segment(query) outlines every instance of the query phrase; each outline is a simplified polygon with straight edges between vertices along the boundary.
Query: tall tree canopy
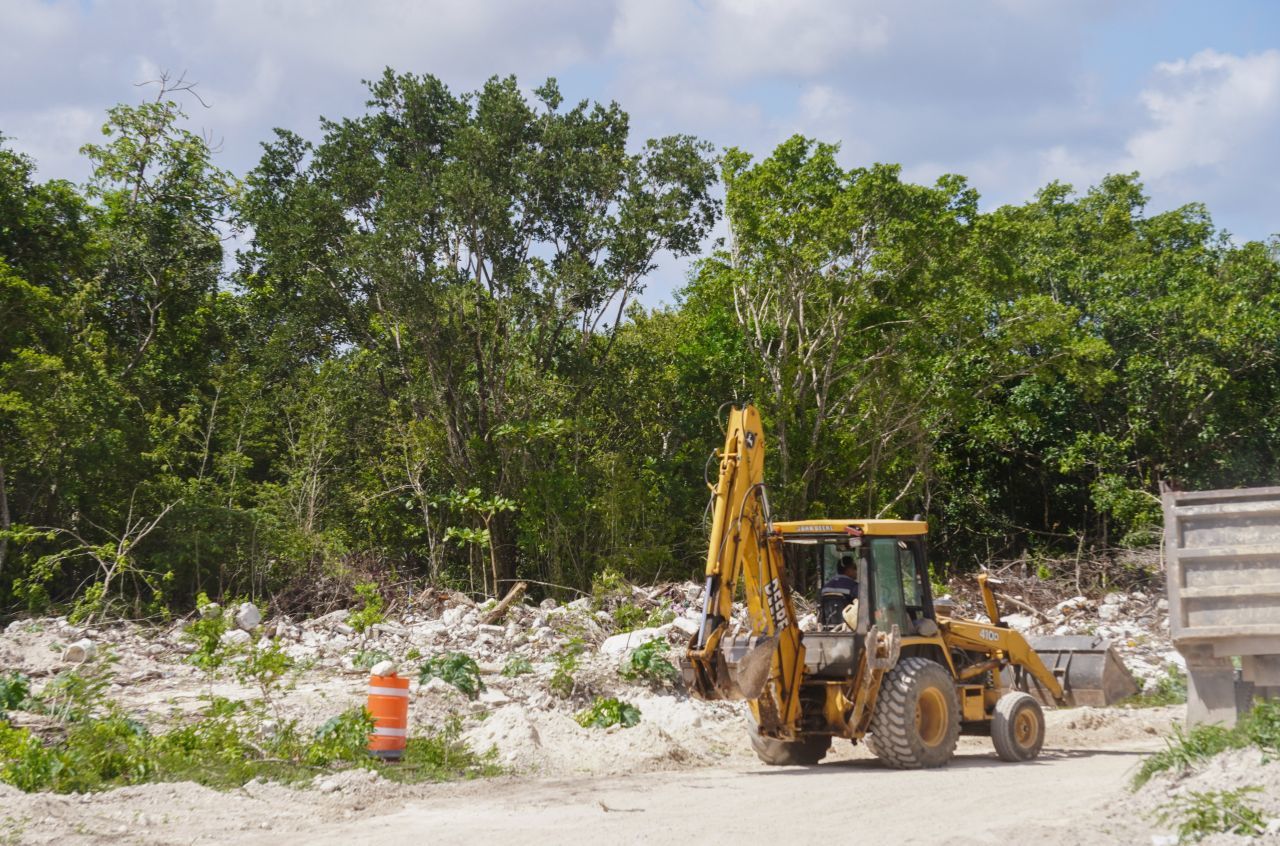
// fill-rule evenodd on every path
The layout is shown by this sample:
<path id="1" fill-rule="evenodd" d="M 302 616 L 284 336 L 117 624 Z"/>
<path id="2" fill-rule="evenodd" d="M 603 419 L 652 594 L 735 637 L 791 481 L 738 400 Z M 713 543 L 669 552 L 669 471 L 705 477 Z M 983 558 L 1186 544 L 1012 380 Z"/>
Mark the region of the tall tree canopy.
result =
<path id="1" fill-rule="evenodd" d="M 761 159 L 682 136 L 636 141 L 618 104 L 565 103 L 553 80 L 528 94 L 510 77 L 458 95 L 434 77 L 385 72 L 360 115 L 321 123 L 315 141 L 281 128 L 243 180 L 220 169 L 206 140 L 187 131 L 172 87 L 151 102 L 109 110 L 101 143 L 83 149 L 94 173 L 87 186 L 37 181 L 33 162 L 0 144 L 0 608 L 72 603 L 76 615 L 164 612 L 203 592 L 271 596 L 284 607 L 348 595 L 355 582 L 430 582 L 490 595 L 522 577 L 544 592 L 586 588 L 608 570 L 639 579 L 692 576 L 702 564 L 706 458 L 720 441 L 716 411 L 725 401 L 754 399 L 765 414 L 774 510 L 784 517 L 929 515 L 937 560 L 961 568 L 1006 554 L 1109 553 L 1154 540 L 1160 482 L 1212 487 L 1275 482 L 1280 440 L 1280 246 L 1233 242 L 1198 204 L 1150 215 L 1137 174 L 1111 176 L 1081 193 L 1053 182 L 1026 204 L 982 211 L 976 191 L 959 175 L 911 185 L 894 165 L 844 166 L 837 145 L 795 136 Z M 657 265 L 674 255 L 695 259 L 675 306 L 647 310 L 636 301 Z M 244 233 L 239 254 L 227 254 L 227 234 Z"/>

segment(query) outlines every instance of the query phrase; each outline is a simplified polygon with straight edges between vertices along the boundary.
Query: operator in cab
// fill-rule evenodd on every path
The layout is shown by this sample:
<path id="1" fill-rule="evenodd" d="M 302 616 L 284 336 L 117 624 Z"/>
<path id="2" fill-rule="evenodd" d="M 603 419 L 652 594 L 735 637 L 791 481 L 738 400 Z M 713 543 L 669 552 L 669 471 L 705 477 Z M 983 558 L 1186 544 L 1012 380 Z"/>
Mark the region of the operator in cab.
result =
<path id="1" fill-rule="evenodd" d="M 837 626 L 842 623 L 844 609 L 858 599 L 859 589 L 857 578 L 857 564 L 854 555 L 844 555 L 840 560 L 837 573 L 824 584 L 820 592 L 821 623 L 825 626 Z"/>

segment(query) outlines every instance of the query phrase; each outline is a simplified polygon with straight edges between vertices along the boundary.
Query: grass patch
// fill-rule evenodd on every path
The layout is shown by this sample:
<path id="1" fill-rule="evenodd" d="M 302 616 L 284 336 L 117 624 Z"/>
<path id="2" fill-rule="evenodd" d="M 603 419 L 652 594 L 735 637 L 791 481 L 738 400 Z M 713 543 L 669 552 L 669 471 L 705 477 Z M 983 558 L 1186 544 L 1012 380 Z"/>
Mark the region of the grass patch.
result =
<path id="1" fill-rule="evenodd" d="M 1161 806 L 1156 815 L 1161 824 L 1175 824 L 1180 844 L 1194 843 L 1212 834 L 1225 833 L 1252 837 L 1264 834 L 1267 823 L 1261 812 L 1245 800 L 1249 795 L 1262 792 L 1260 787 L 1246 787 L 1229 791 L 1190 792 L 1187 796 L 1178 798 Z"/>
<path id="2" fill-rule="evenodd" d="M 483 753 L 476 753 L 462 738 L 462 719 L 454 716 L 447 720 L 443 728 L 434 734 L 408 738 L 403 759 L 399 764 L 381 767 L 380 772 L 385 778 L 402 783 L 433 782 L 490 777 L 503 774 L 503 770 L 496 762 L 497 749 L 490 749 Z"/>
<path id="3" fill-rule="evenodd" d="M 27 730 L 0 721 L 0 780 L 27 792 L 47 790 L 60 793 L 78 793 L 149 782 L 191 781 L 217 789 L 236 788 L 256 778 L 287 783 L 303 783 L 324 772 L 359 767 L 378 770 L 384 777 L 402 782 L 484 777 L 501 774 L 492 754 L 477 754 L 462 740 L 460 719 L 438 732 L 408 739 L 402 764 L 386 763 L 368 755 L 366 750 L 372 719 L 362 707 L 338 715 L 313 733 L 301 732 L 295 723 L 278 726 L 264 737 L 263 723 L 248 705 L 223 701 L 215 703 L 211 713 L 186 726 L 153 735 L 142 724 L 119 714 L 86 720 L 71 727 L 62 741 L 47 745 Z"/>
<path id="4" fill-rule="evenodd" d="M 476 755 L 461 737 L 461 720 L 452 721 L 438 732 L 408 739 L 404 764 L 387 763 L 368 754 L 367 747 L 374 720 L 362 706 L 336 715 L 314 732 L 279 717 L 273 701 L 291 664 L 276 642 L 260 647 L 225 647 L 213 636 L 222 618 L 220 613 L 196 621 L 197 663 L 209 673 L 210 687 L 218 668 L 230 665 L 240 681 L 257 685 L 261 697 L 242 702 L 208 695 L 198 718 L 154 730 L 133 718 L 105 695 L 113 676 L 114 658 L 108 655 L 60 674 L 36 697 L 15 677 L 6 676 L 8 701 L 21 701 L 21 709 L 46 716 L 40 736 L 0 716 L 0 781 L 25 791 L 84 792 L 150 782 L 191 781 L 218 789 L 236 788 L 255 778 L 295 784 L 308 781 L 320 774 L 354 767 L 374 769 L 397 781 L 432 780 L 489 776 L 500 772 L 491 755 Z"/>
<path id="5" fill-rule="evenodd" d="M 1158 773 L 1168 771 L 1186 771 L 1219 753 L 1233 749 L 1256 747 L 1268 753 L 1280 754 L 1280 700 L 1266 700 L 1260 702 L 1232 728 L 1216 725 L 1202 725 L 1185 732 L 1181 726 L 1175 726 L 1173 738 L 1166 741 L 1167 749 L 1146 758 L 1133 779 L 1133 788 L 1138 789 Z"/>

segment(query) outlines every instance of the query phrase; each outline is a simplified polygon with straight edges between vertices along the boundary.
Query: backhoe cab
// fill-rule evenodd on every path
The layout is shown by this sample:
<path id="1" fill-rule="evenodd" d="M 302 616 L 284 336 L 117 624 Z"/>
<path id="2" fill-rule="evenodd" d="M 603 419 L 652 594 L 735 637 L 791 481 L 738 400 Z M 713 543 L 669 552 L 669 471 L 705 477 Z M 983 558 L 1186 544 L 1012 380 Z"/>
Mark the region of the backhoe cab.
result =
<path id="1" fill-rule="evenodd" d="M 719 455 L 719 476 L 712 486 L 712 518 L 702 622 L 680 665 L 692 695 L 705 699 L 746 699 L 753 715 L 751 741 L 761 760 L 771 764 L 812 764 L 823 758 L 835 737 L 865 742 L 888 766 L 903 768 L 943 766 L 952 756 L 960 733 L 990 735 L 999 758 L 1015 761 L 1034 759 L 1044 742 L 1045 724 L 1041 704 L 1106 704 L 1137 692 L 1136 684 L 1107 644 L 1080 638 L 1040 638 L 1036 645 L 1053 660 L 1051 668 L 1027 639 L 1001 623 L 994 596 L 985 576 L 978 577 L 990 623 L 958 619 L 935 606 L 928 577 L 927 524 L 921 521 L 854 519 L 772 522 L 763 480 L 764 439 L 757 411 L 751 406 L 730 411 L 724 450 Z M 846 591 L 818 591 L 818 631 L 799 632 L 786 573 L 809 573 L 823 586 L 851 559 L 856 571 L 856 600 Z M 744 585 L 747 609 L 745 628 L 734 627 L 733 596 L 740 579 Z"/>

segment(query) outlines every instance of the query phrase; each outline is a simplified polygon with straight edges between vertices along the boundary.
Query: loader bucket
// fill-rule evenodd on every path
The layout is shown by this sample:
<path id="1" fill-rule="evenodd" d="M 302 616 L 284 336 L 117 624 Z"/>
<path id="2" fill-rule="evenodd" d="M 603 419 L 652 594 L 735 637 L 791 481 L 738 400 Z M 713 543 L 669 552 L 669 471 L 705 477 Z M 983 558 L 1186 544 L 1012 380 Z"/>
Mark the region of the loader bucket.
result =
<path id="1" fill-rule="evenodd" d="M 1066 705 L 1102 707 L 1110 705 L 1137 694 L 1139 687 L 1117 652 L 1109 641 L 1091 636 L 1051 636 L 1029 637 L 1028 641 L 1043 662 L 1063 686 Z M 1006 668 L 1002 673 L 1002 684 L 1007 688 L 1024 689 L 1044 704 L 1055 705 L 1052 696 L 1028 673 Z"/>

